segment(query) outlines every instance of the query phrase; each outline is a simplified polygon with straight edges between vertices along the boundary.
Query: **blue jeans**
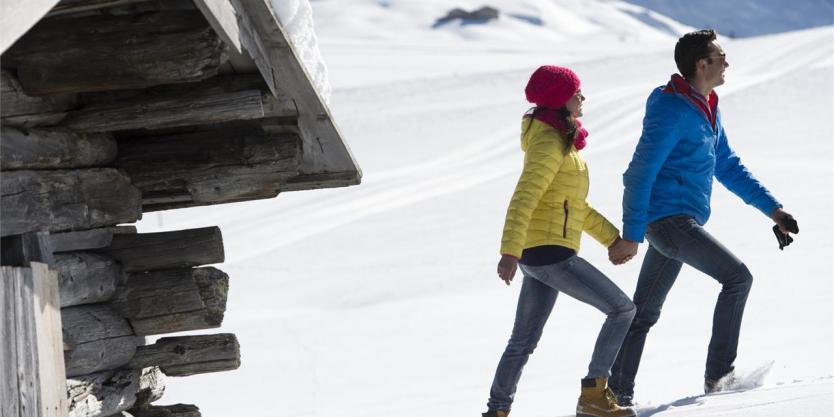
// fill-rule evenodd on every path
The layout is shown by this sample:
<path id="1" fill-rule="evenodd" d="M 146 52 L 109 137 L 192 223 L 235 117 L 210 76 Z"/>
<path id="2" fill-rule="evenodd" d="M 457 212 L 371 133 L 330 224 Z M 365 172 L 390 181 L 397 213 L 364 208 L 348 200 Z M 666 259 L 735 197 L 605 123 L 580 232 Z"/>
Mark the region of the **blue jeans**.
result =
<path id="1" fill-rule="evenodd" d="M 682 215 L 664 218 L 649 224 L 646 237 L 650 245 L 643 262 L 634 297 L 637 313 L 613 367 L 609 383 L 617 392 L 633 394 L 635 379 L 648 331 L 657 322 L 665 299 L 684 263 L 693 267 L 716 279 L 722 286 L 714 311 L 712 333 L 707 355 L 705 378 L 718 379 L 733 370 L 733 363 L 736 357 L 741 323 L 746 302 L 752 283 L 752 277 L 746 266 L 698 224 L 691 216 Z"/>
<path id="2" fill-rule="evenodd" d="M 608 377 L 611 367 L 635 313 L 635 306 L 628 297 L 602 273 L 585 260 L 577 256 L 573 256 L 557 264 L 538 266 L 519 265 L 524 276 L 511 337 L 498 365 L 490 393 L 488 408 L 492 410 L 509 410 L 524 366 L 537 344 L 560 291 L 595 307 L 607 315 L 606 319 L 598 336 L 589 368 L 588 377 Z"/>

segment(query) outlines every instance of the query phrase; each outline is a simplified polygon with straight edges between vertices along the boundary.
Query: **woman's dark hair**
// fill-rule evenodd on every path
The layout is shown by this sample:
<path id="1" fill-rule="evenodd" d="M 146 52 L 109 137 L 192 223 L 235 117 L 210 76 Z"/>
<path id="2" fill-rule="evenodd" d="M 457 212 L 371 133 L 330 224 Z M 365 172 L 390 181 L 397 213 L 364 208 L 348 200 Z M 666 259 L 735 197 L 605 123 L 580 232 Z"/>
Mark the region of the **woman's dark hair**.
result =
<path id="1" fill-rule="evenodd" d="M 565 130 L 559 130 L 563 135 L 566 140 L 565 153 L 569 150 L 574 143 L 577 131 L 577 125 L 571 117 L 570 111 L 564 106 L 558 109 L 545 108 L 536 106 L 529 109 L 525 113 L 523 117 L 529 119 L 528 123 L 522 135 L 526 135 L 537 115 L 546 112 L 555 112 L 560 117 L 566 128 Z"/>
<path id="2" fill-rule="evenodd" d="M 683 77 L 688 79 L 695 75 L 696 65 L 697 61 L 708 57 L 710 53 L 710 42 L 716 41 L 716 32 L 712 29 L 707 29 L 688 33 L 679 39 L 675 47 L 674 56 L 677 67 Z"/>

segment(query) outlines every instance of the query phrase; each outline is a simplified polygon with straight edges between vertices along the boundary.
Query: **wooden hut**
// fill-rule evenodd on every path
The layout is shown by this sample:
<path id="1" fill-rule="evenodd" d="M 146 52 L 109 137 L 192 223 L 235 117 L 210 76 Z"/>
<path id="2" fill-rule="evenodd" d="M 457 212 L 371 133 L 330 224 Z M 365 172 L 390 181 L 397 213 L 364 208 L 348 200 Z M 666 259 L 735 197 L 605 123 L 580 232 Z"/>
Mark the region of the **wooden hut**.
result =
<path id="1" fill-rule="evenodd" d="M 235 369 L 241 364 L 238 342 L 232 333 L 165 337 L 147 345 L 145 336 L 221 327 L 229 284 L 235 281 L 218 268 L 204 266 L 224 262 L 221 233 L 218 227 L 140 234 L 132 224 L 146 212 L 276 197 L 281 192 L 356 185 L 362 175 L 321 97 L 317 93 L 268 0 L 8 0 L 0 6 L 0 55 L 2 98 L 0 105 L 0 154 L 2 261 L 0 288 L 0 415 L 7 416 L 154 416 L 191 417 L 201 415 L 193 405 L 156 406 L 163 392 L 162 375 L 177 377 Z"/>

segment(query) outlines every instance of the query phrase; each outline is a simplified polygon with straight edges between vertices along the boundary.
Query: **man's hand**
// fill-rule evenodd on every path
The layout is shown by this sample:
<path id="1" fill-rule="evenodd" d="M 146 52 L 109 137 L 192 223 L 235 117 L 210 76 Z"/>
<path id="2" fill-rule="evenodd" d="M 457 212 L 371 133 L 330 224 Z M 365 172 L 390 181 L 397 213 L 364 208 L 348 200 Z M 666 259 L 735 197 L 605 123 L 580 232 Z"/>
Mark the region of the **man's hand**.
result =
<path id="1" fill-rule="evenodd" d="M 624 240 L 619 237 L 618 236 L 614 243 L 609 246 L 609 260 L 615 265 L 623 264 L 633 258 L 638 253 L 638 243 L 628 240 Z"/>
<path id="2" fill-rule="evenodd" d="M 771 215 L 772 220 L 776 223 L 782 233 L 787 235 L 789 233 L 799 234 L 798 225 L 794 217 L 780 208 L 776 208 Z"/>
<path id="3" fill-rule="evenodd" d="M 517 269 L 518 259 L 512 256 L 508 255 L 503 255 L 498 264 L 497 271 L 500 278 L 509 286 L 515 274 Z"/>

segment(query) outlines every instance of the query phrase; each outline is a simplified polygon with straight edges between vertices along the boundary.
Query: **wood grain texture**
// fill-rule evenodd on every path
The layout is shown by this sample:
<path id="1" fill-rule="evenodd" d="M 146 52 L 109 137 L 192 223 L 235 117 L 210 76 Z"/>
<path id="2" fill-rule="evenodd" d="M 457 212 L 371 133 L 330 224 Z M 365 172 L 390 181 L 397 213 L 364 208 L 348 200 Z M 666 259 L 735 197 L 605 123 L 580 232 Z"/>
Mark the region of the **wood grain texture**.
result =
<path id="1" fill-rule="evenodd" d="M 135 186 L 142 190 L 143 212 L 233 202 L 276 197 L 283 181 L 297 175 L 302 152 L 299 137 L 291 134 L 269 134 L 255 127 L 249 127 L 183 134 L 136 138 L 119 142 L 120 154 L 116 164 L 126 171 Z"/>
<path id="2" fill-rule="evenodd" d="M 58 279 L 60 290 L 60 298 L 61 308 L 103 302 L 109 300 L 115 292 L 117 284 L 122 281 L 122 273 L 120 265 L 114 260 L 102 255 L 84 252 L 77 252 L 73 253 L 55 254 L 55 265 L 58 270 Z"/>
<path id="3" fill-rule="evenodd" d="M 97 251 L 102 254 L 119 262 L 125 272 L 136 272 L 165 269 L 190 267 L 223 262 L 225 257 L 221 231 L 217 226 L 201 228 L 152 233 L 121 234 L 114 235 L 110 245 Z"/>
<path id="4" fill-rule="evenodd" d="M 140 191 L 130 183 L 130 179 L 117 170 L 108 168 L 92 168 L 94 169 L 72 170 L 37 171 L 26 170 L 4 172 L 0 178 L 2 194 L 0 205 L 3 215 L 0 219 L 0 231 L 3 236 L 42 230 L 51 232 L 94 228 L 134 222 L 141 217 Z"/>
<path id="5" fill-rule="evenodd" d="M 101 228 L 49 234 L 52 247 L 54 253 L 77 251 L 103 248 L 110 245 L 114 234 L 136 233 L 137 230 L 135 226 L 117 226 Z"/>
<path id="6" fill-rule="evenodd" d="M 233 370 L 240 366 L 240 349 L 239 344 L 234 334 L 214 334 L 210 335 L 171 337 L 160 338 L 155 344 L 138 347 L 136 354 L 128 366 L 138 368 L 157 365 L 166 376 L 186 376 L 204 373 Z"/>
<path id="7" fill-rule="evenodd" d="M 228 276 L 221 271 L 211 267 L 190 269 L 174 269 L 157 271 L 141 274 L 130 274 L 126 283 L 118 288 L 110 304 L 115 309 L 123 316 L 127 318 L 137 335 L 151 335 L 219 327 L 222 322 L 225 311 L 228 292 Z"/>
<path id="8" fill-rule="evenodd" d="M 37 389 L 40 400 L 40 407 L 38 415 L 44 417 L 66 417 L 68 409 L 65 380 L 66 380 L 65 367 L 62 353 L 62 326 L 57 275 L 57 271 L 42 263 L 31 262 L 33 291 L 35 295 L 33 312 L 37 351 L 38 365 L 37 371 L 39 384 Z"/>
<path id="9" fill-rule="evenodd" d="M 247 90 L 228 93 L 193 93 L 186 95 L 142 97 L 124 102 L 88 107 L 69 113 L 65 121 L 66 125 L 75 131 L 86 132 L 104 132 L 135 129 L 157 129 L 204 124 L 211 124 L 237 120 L 259 119 L 264 117 L 264 107 L 261 90 Z"/>
<path id="10" fill-rule="evenodd" d="M 73 19 L 47 19 L 39 23 L 4 54 L 4 66 L 16 67 L 19 80 L 26 94 L 32 96 L 148 87 L 154 85 L 202 80 L 215 75 L 224 58 L 222 42 L 198 10 L 180 10 L 120 16 L 103 15 Z"/>
<path id="11" fill-rule="evenodd" d="M 24 130 L 3 126 L 1 131 L 2 137 L 0 144 L 0 169 L 6 170 L 23 169 L 53 169 L 78 168 L 107 165 L 116 158 L 117 150 L 116 142 L 110 135 L 93 133 L 77 133 L 63 128 L 47 129 L 30 129 Z"/>
<path id="12" fill-rule="evenodd" d="M 27 417 L 66 417 L 66 408 L 64 363 L 61 354 L 60 308 L 58 304 L 57 273 L 45 264 L 32 262 L 30 267 L 17 267 L 3 266 L 0 270 L 0 336 L 0 363 L 0 373 L 3 377 L 3 383 L 0 387 L 0 408 L 4 415 Z"/>
<path id="13" fill-rule="evenodd" d="M 34 97 L 26 95 L 22 87 L 14 74 L 10 71 L 3 69 L 0 73 L 0 115 L 3 119 L 3 124 L 7 126 L 7 117 L 14 116 L 49 113 L 52 114 L 62 114 L 67 110 L 72 109 L 78 106 L 78 98 L 76 94 L 56 95 L 44 97 Z"/>
<path id="14" fill-rule="evenodd" d="M 62 309 L 61 313 L 63 326 L 63 340 L 69 349 L 63 352 L 66 364 L 66 375 L 71 376 L 77 376 L 109 369 L 115 369 L 129 362 L 135 353 L 138 341 L 133 332 L 127 320 L 106 305 L 97 304 L 71 307 Z"/>
<path id="15" fill-rule="evenodd" d="M 0 381 L 4 381 L 0 386 L 0 415 L 17 417 L 19 410 L 19 392 L 17 372 L 18 355 L 17 350 L 17 342 L 19 338 L 16 323 L 16 306 L 18 302 L 17 291 L 17 286 L 20 281 L 18 268 L 3 266 L 0 270 Z"/>

